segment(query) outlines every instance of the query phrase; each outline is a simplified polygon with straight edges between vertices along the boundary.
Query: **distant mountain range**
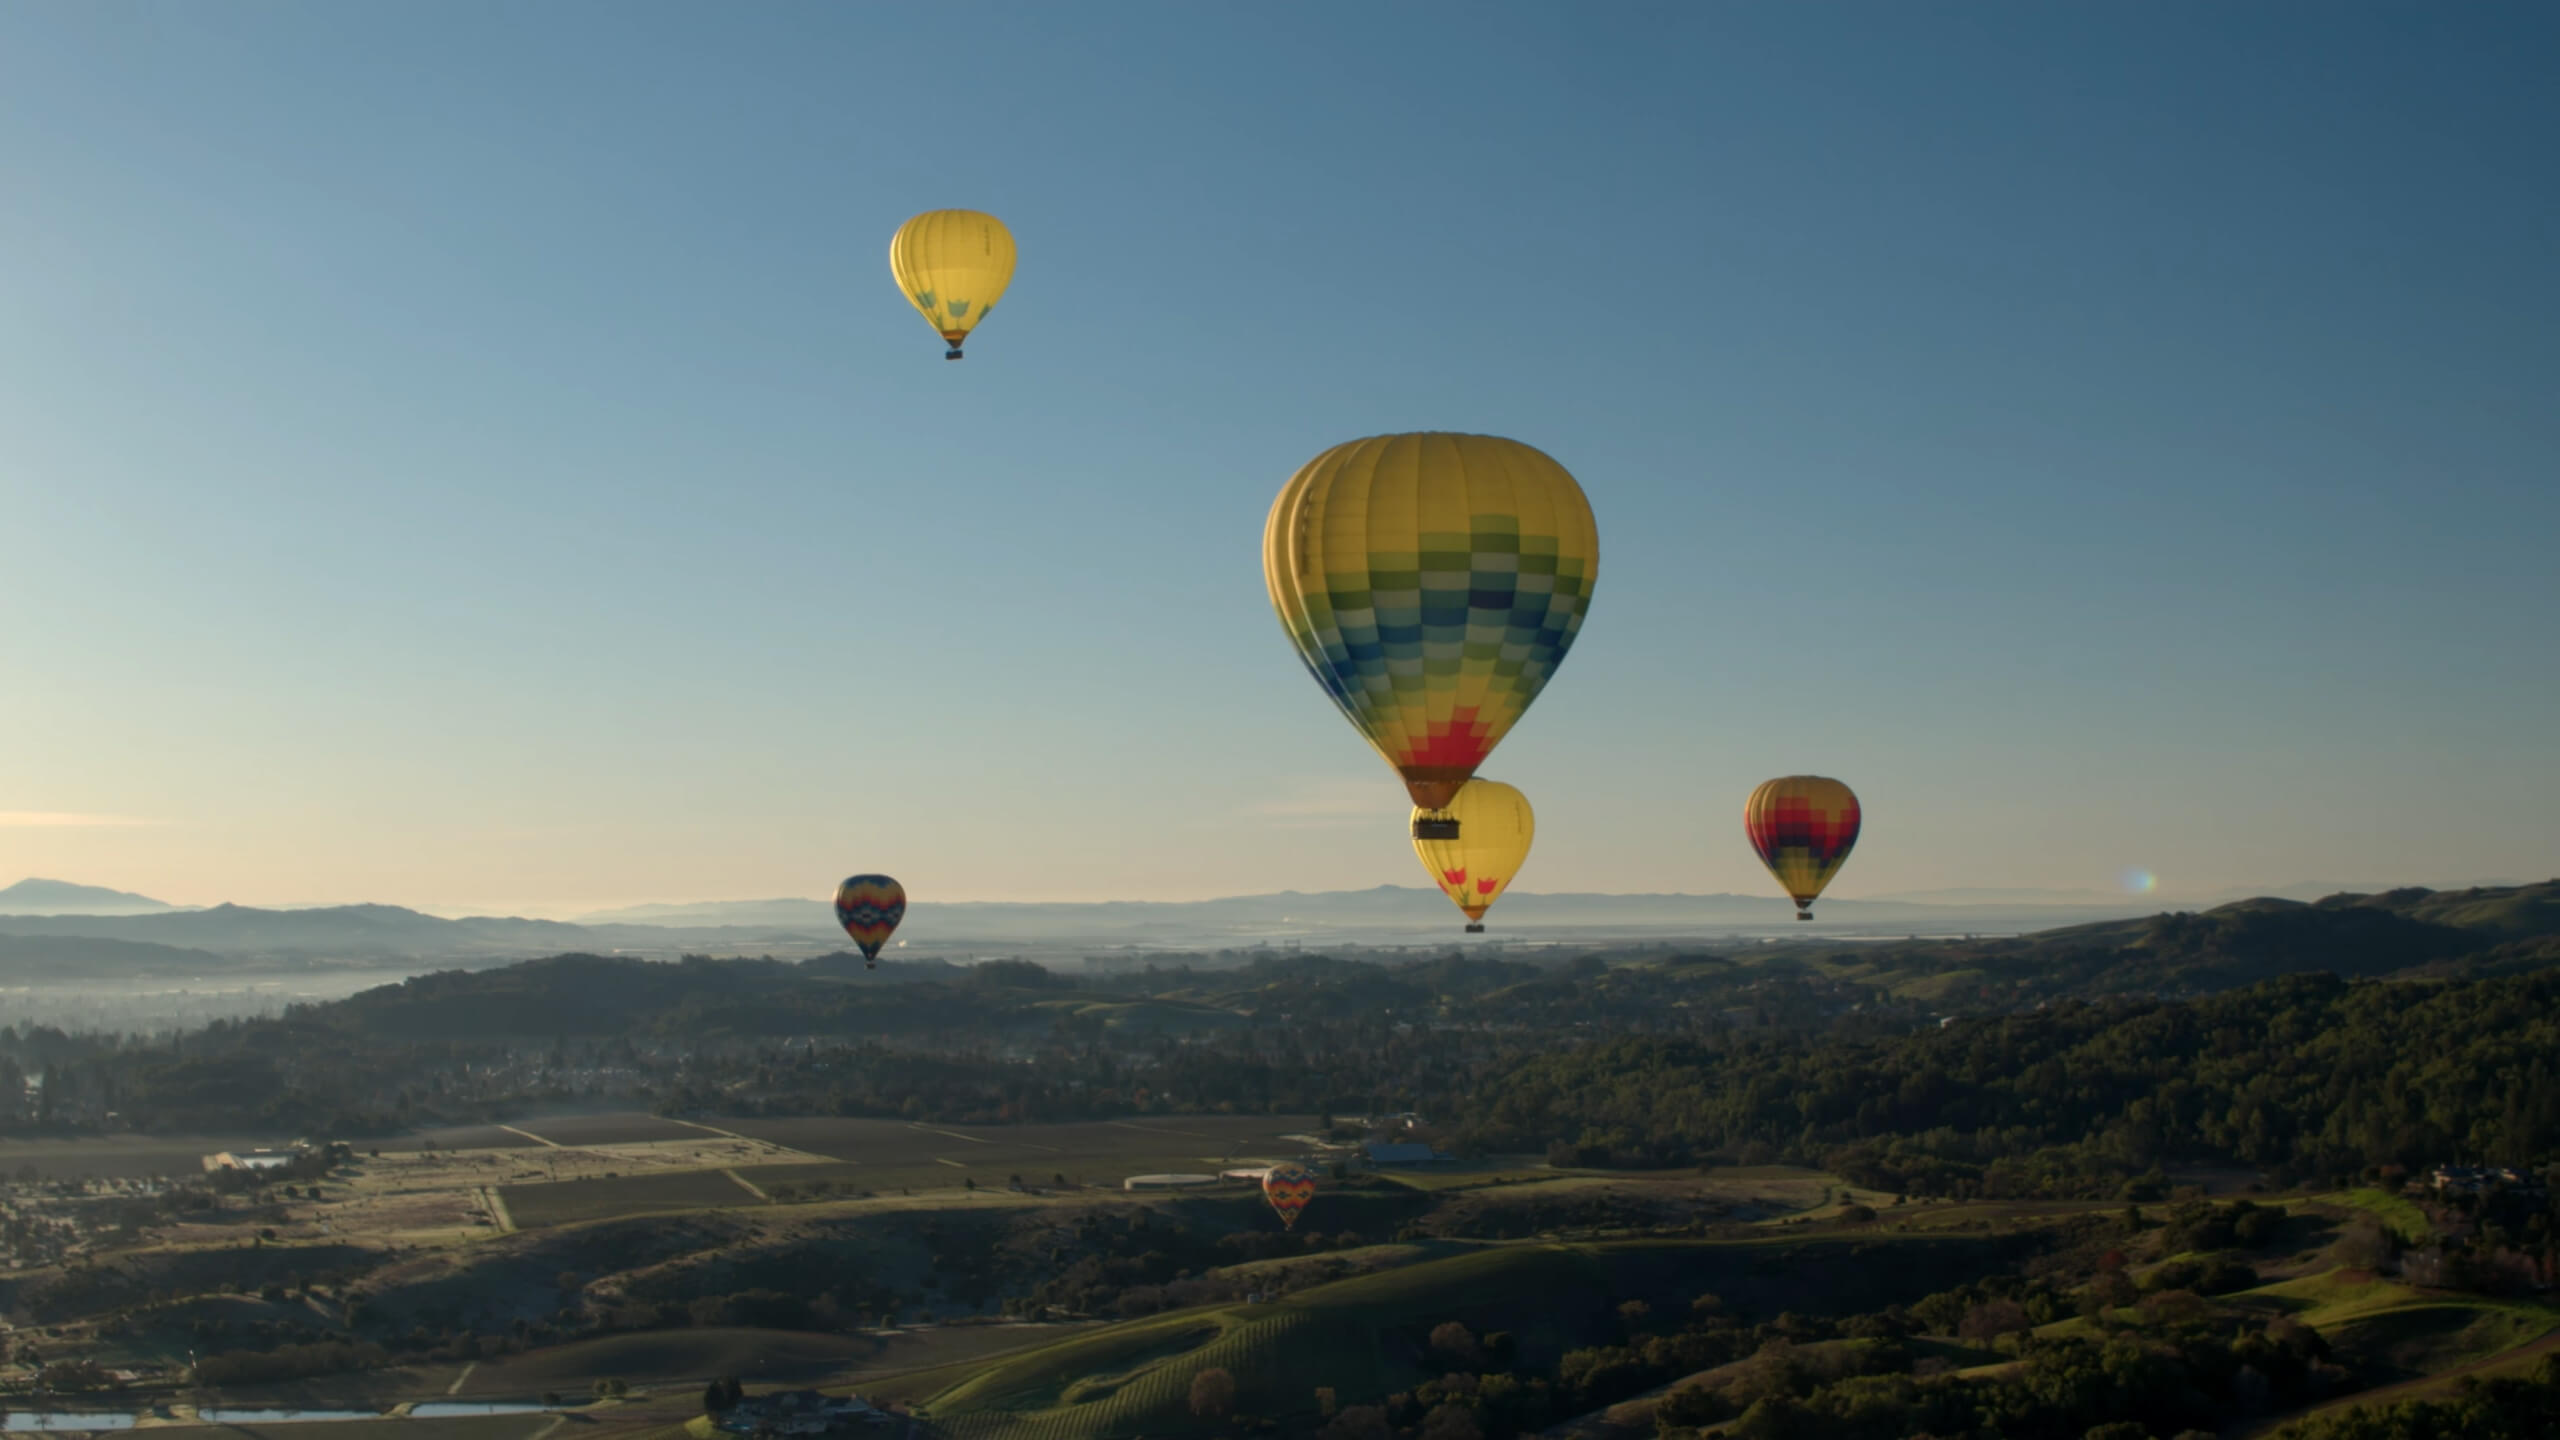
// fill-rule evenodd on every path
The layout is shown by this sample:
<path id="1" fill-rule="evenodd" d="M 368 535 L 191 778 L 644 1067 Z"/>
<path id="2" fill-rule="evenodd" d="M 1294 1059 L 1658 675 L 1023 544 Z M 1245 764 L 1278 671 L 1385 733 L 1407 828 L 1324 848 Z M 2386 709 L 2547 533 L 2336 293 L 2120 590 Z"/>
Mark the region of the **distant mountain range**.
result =
<path id="1" fill-rule="evenodd" d="M 1461 924 L 1452 905 L 1435 889 L 1387 885 L 1359 891 L 1284 892 L 1196 901 L 962 902 L 914 906 L 900 935 L 918 945 L 1058 941 L 1141 944 L 1241 944 L 1298 938 L 1431 939 Z M 1633 932 L 1727 933 L 1763 929 L 1788 933 L 1794 907 L 1781 897 L 1726 894 L 1612 894 L 1511 891 L 1492 914 L 1493 929 L 1516 938 L 1562 938 L 1557 931 L 1620 936 Z M 2151 913 L 2159 907 L 2146 897 L 2027 891 L 2034 901 L 1932 903 L 1914 900 L 1822 901 L 1817 916 L 1837 926 L 1973 930 L 2034 927 Z M 731 928 L 833 931 L 832 908 L 826 901 L 778 899 L 638 906 L 579 916 L 580 924 L 638 924 L 668 928 Z"/>
<path id="2" fill-rule="evenodd" d="M 1886 903 L 1968 907 L 1986 906 L 2070 906 L 2092 908 L 2110 908 L 2147 902 L 2154 905 L 2166 902 L 2169 897 L 2135 895 L 2131 892 L 2094 889 L 2068 889 L 1969 887 L 1881 893 L 1864 897 L 1864 903 Z"/>
<path id="3" fill-rule="evenodd" d="M 241 968 L 235 960 L 203 950 L 99 937 L 0 934 L 0 982 L 37 982 L 71 984 L 93 981 L 218 976 Z"/>
<path id="4" fill-rule="evenodd" d="M 2130 904 L 2148 911 L 2160 909 L 2191 909 L 2247 899 L 2272 898 L 2310 902 L 2341 894 L 2373 894 L 2396 888 L 2393 881 L 2337 882 L 2306 881 L 2267 887 L 2234 886 L 2207 892 L 2134 892 L 2121 890 L 2029 888 L 1953 888 L 1880 893 L 1863 897 L 1867 901 L 1974 907 L 2059 905 L 2116 909 Z M 2510 888 L 2529 883 L 2518 879 L 2499 878 L 2470 882 L 2479 887 Z"/>
<path id="5" fill-rule="evenodd" d="M 31 877 L 0 890 L 0 915 L 120 915 L 170 912 L 178 908 L 150 897 L 103 887 Z"/>
<path id="6" fill-rule="evenodd" d="M 549 1036 L 571 1015 L 581 1034 L 824 1035 L 973 1032 L 987 1037 L 1050 1033 L 1060 984 L 1079 984 L 1078 1014 L 1110 1026 L 1193 1034 L 1224 1030 L 1279 1003 L 1282 1015 L 1322 990 L 1330 1004 L 1379 1013 L 1420 1004 L 1487 1003 L 1475 1016 L 1506 1025 L 1568 1000 L 1556 955 L 1512 951 L 1485 965 L 1450 964 L 1441 946 L 1406 956 L 1414 965 L 1341 965 L 1390 957 L 1348 947 L 1339 951 L 1232 949 L 1205 964 L 1152 975 L 1132 955 L 1086 956 L 1105 963 L 957 965 L 909 950 L 870 972 L 849 954 L 807 964 L 657 965 L 569 954 L 364 990 L 305 1019 L 396 1041 L 491 1035 Z M 1858 1002 L 1945 1016 L 2010 1012 L 2067 999 L 2199 996 L 2295 974 L 2416 979 L 2526 974 L 2560 965 L 2560 880 L 2527 887 L 2434 891 L 2413 887 L 2306 902 L 2262 897 L 2215 908 L 2047 929 L 2019 936 L 1794 946 L 1724 945 L 1621 952 L 1617 978 L 1572 1000 L 1635 1017 L 1678 1005 L 1706 1015 L 1743 1007 L 1757 1019 L 1800 979 L 1816 979 L 1827 1001 L 1797 990 L 1796 1025 L 1837 1013 L 1839 984 L 1870 992 Z M 847 1004 L 846 980 L 861 986 L 861 1001 Z"/>
<path id="7" fill-rule="evenodd" d="M 548 921 L 506 918 L 443 919 L 393 905 L 350 905 L 301 910 L 270 910 L 225 904 L 207 909 L 119 915 L 0 915 L 0 936 L 91 938 L 200 949 L 218 955 L 361 963 L 397 958 L 512 957 L 569 950 L 617 950 L 636 938 L 645 949 L 662 949 L 671 938 L 669 932 L 654 929 L 633 937 L 629 927 L 588 927 Z"/>
<path id="8" fill-rule="evenodd" d="M 693 928 L 737 925 L 756 926 L 803 927 L 814 923 L 834 926 L 831 902 L 824 900 L 786 899 L 645 904 L 575 915 L 573 922 L 584 925 L 632 924 L 679 928 Z"/>
<path id="9" fill-rule="evenodd" d="M 440 918 L 393 905 L 351 905 L 289 910 L 222 905 L 207 909 L 81 914 L 0 912 L 1 959 L 0 978 L 75 974 L 200 973 L 207 964 L 384 968 L 406 961 L 474 966 L 570 951 L 667 959 L 687 952 L 805 958 L 846 948 L 826 901 L 783 899 L 640 906 L 582 916 L 577 923 L 506 917 Z M 918 903 L 898 936 L 908 955 L 970 959 L 990 952 L 1032 955 L 1063 950 L 1216 950 L 1294 944 L 1396 946 L 1459 944 L 1461 919 L 1436 889 L 1385 886 L 1360 891 L 1290 892 L 1186 902 Z M 1814 925 L 1794 923 L 1789 901 L 1767 896 L 1513 892 L 1493 913 L 1487 942 L 1563 943 L 1665 939 L 1855 939 L 2014 934 L 2147 916 L 2175 908 L 2153 898 L 2078 891 L 1927 891 L 1940 899 L 1823 900 Z M 69 890 L 110 897 L 115 905 L 159 904 L 124 892 L 29 881 L 0 893 L 48 899 Z M 36 940 L 106 942 L 141 948 L 34 946 Z"/>
<path id="10" fill-rule="evenodd" d="M 667 957 L 686 952 L 804 957 L 845 948 L 828 903 L 814 899 L 640 906 L 586 916 L 576 923 L 506 917 L 441 918 L 394 905 L 353 905 L 287 910 L 221 905 L 205 909 L 95 914 L 0 914 L 0 936 L 96 939 L 282 963 L 377 966 L 401 960 L 486 962 L 573 951 Z M 1459 940 L 1460 917 L 1436 889 L 1385 886 L 1363 891 L 1271 894 L 1189 902 L 999 903 L 918 904 L 899 934 L 916 955 L 1068 948 L 1218 949 L 1269 943 L 1414 944 Z M 1762 896 L 1557 894 L 1514 892 L 1494 914 L 1496 938 L 1541 941 L 1748 934 L 1811 935 L 1815 927 L 1796 928 L 1786 900 Z M 1955 933 L 2021 930 L 2146 913 L 2154 907 L 2127 899 L 2108 906 L 1975 907 L 1844 901 L 1819 906 L 1825 934 Z M 162 968 L 181 970 L 201 963 L 194 955 L 171 955 Z"/>

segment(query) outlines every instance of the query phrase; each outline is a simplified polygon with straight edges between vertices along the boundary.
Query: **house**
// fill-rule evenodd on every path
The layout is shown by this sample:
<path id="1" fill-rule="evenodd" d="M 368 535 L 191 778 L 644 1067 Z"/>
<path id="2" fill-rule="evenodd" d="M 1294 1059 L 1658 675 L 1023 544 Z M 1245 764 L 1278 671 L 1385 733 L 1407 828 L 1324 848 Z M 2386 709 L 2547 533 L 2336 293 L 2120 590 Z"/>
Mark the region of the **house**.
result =
<path id="1" fill-rule="evenodd" d="M 2484 1194 L 2494 1186 L 2516 1189 L 2538 1188 L 2538 1181 L 2530 1173 L 2514 1167 L 2439 1165 L 2431 1174 L 2432 1187 L 2438 1194 Z"/>
<path id="2" fill-rule="evenodd" d="M 1373 1132 L 1388 1132 L 1400 1129 L 1420 1128 L 1429 1122 L 1417 1112 L 1407 1111 L 1350 1117 L 1342 1117 L 1342 1123 L 1352 1124 Z"/>
<path id="3" fill-rule="evenodd" d="M 1430 1145 L 1419 1143 L 1372 1142 L 1363 1146 L 1363 1156 L 1371 1165 L 1393 1165 L 1430 1163 L 1440 1158 Z"/>
<path id="4" fill-rule="evenodd" d="M 809 1389 L 742 1397 L 732 1408 L 713 1417 L 712 1422 L 717 1430 L 735 1435 L 772 1437 L 785 1436 L 819 1436 L 847 1431 L 855 1425 L 884 1423 L 890 1417 L 857 1396 L 831 1397 Z"/>
<path id="5" fill-rule="evenodd" d="M 245 1151 L 226 1151 L 201 1157 L 205 1171 L 234 1170 L 266 1172 L 288 1169 L 307 1153 L 301 1146 L 285 1148 L 258 1148 Z"/>
<path id="6" fill-rule="evenodd" d="M 2454 1165 L 2438 1165 L 2430 1176 L 2432 1187 L 2438 1194 L 2479 1194 L 2487 1189 L 2494 1173 L 2482 1167 Z"/>

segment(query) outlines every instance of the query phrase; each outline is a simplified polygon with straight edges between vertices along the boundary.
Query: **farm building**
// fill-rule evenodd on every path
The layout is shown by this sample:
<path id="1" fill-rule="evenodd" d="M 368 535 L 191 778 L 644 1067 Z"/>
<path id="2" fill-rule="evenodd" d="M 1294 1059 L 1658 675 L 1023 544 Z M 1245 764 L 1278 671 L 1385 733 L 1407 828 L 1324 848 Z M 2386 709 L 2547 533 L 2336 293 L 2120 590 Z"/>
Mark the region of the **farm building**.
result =
<path id="1" fill-rule="evenodd" d="M 2482 1194 L 2496 1184 L 2516 1188 L 2532 1188 L 2536 1181 L 2529 1173 L 2510 1167 L 2481 1167 L 2454 1165 L 2437 1166 L 2431 1177 L 2434 1189 L 2441 1193 Z"/>
<path id="2" fill-rule="evenodd" d="M 260 1148 L 243 1151 L 225 1151 L 201 1157 L 203 1168 L 208 1172 L 221 1170 L 268 1171 L 287 1169 L 300 1159 L 305 1152 L 299 1147 L 280 1148 Z"/>
<path id="3" fill-rule="evenodd" d="M 1211 1187 L 1221 1183 L 1218 1176 L 1202 1174 L 1170 1173 L 1127 1177 L 1123 1182 L 1125 1191 L 1169 1190 Z"/>
<path id="4" fill-rule="evenodd" d="M 858 1424 L 875 1424 L 887 1421 L 889 1417 L 857 1396 L 833 1398 L 808 1389 L 745 1397 L 713 1419 L 716 1429 L 730 1434 L 756 1436 L 818 1436 L 842 1432 Z"/>
<path id="5" fill-rule="evenodd" d="M 1418 1112 L 1408 1111 L 1357 1116 L 1341 1117 L 1341 1123 L 1353 1125 L 1372 1132 L 1392 1132 L 1398 1130 L 1423 1128 L 1429 1122 Z"/>

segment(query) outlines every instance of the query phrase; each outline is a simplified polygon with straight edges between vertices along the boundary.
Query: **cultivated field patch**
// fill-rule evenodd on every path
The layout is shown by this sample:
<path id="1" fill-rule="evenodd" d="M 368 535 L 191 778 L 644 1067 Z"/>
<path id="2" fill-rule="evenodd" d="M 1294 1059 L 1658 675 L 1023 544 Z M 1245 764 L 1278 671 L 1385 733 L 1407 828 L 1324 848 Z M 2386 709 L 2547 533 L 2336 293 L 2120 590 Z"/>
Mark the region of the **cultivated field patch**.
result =
<path id="1" fill-rule="evenodd" d="M 923 1164 L 946 1158 L 982 1168 L 994 1163 L 1014 1167 L 1111 1166 L 1119 1162 L 1180 1161 L 1197 1164 L 1301 1154 L 1305 1145 L 1281 1137 L 1311 1129 L 1315 1116 L 1182 1116 L 1159 1119 L 1003 1126 L 960 1126 L 848 1117 L 769 1117 L 711 1120 L 706 1123 L 776 1145 L 846 1163 L 887 1166 Z"/>
<path id="2" fill-rule="evenodd" d="M 559 1116 L 511 1122 L 512 1127 L 559 1146 L 621 1146 L 670 1141 L 699 1141 L 711 1136 L 710 1130 L 646 1113 L 624 1113 Z"/>
<path id="3" fill-rule="evenodd" d="M 806 1382 L 878 1365 L 892 1350 L 887 1341 L 867 1336 L 739 1328 L 704 1328 L 611 1335 L 481 1361 L 465 1379 L 459 1395 L 479 1399 L 526 1398 L 548 1391 L 584 1393 L 596 1378 L 613 1377 L 632 1385 L 668 1384 L 734 1376 L 752 1385 Z"/>
<path id="4" fill-rule="evenodd" d="M 161 1176 L 182 1179 L 201 1177 L 203 1155 L 283 1144 L 289 1137 L 184 1137 L 122 1135 L 75 1139 L 0 1139 L 0 1178 L 18 1179 L 30 1172 L 41 1180 L 140 1179 Z"/>
<path id="5" fill-rule="evenodd" d="M 2375 1188 L 2361 1188 L 2316 1197 L 2317 1201 L 2371 1213 L 2406 1244 L 2422 1244 L 2432 1232 L 2432 1226 L 2425 1214 L 2416 1204 L 2402 1196 Z"/>
<path id="6" fill-rule="evenodd" d="M 485 1124 L 434 1128 L 376 1142 L 366 1142 L 362 1148 L 386 1153 L 412 1153 L 424 1150 L 446 1151 L 508 1149 L 539 1146 L 541 1141 L 499 1125 Z"/>
<path id="7" fill-rule="evenodd" d="M 1203 1173 L 1305 1156 L 1305 1141 L 1285 1138 L 1312 1129 L 1312 1116 L 1205 1117 L 1185 1116 L 1161 1120 L 983 1127 L 832 1117 L 789 1117 L 706 1121 L 773 1147 L 834 1162 L 826 1165 L 758 1164 L 741 1171 L 756 1186 L 802 1185 L 829 1199 L 868 1191 L 889 1196 L 973 1185 L 979 1189 L 1008 1187 L 1016 1177 L 1036 1190 L 1118 1191 L 1129 1176 L 1167 1172 Z"/>
<path id="8" fill-rule="evenodd" d="M 518 1229 L 528 1229 L 662 1211 L 759 1205 L 767 1203 L 722 1170 L 709 1170 L 625 1177 L 614 1180 L 585 1180 L 503 1186 L 499 1191 Z"/>
<path id="9" fill-rule="evenodd" d="M 514 1415 L 262 1423 L 225 1423 L 217 1425 L 171 1425 L 151 1427 L 152 1440 L 338 1440 L 382 1440 L 390 1435 L 402 1440 L 529 1440 L 552 1428 L 561 1417 L 537 1412 Z"/>
<path id="10" fill-rule="evenodd" d="M 2466 1365 L 2538 1339 L 2560 1325 L 2560 1313 L 2545 1308 L 2477 1303 L 2441 1303 L 2410 1306 L 2375 1313 L 2323 1329 L 2334 1348 L 2384 1372 L 2400 1376 L 2426 1375 Z"/>

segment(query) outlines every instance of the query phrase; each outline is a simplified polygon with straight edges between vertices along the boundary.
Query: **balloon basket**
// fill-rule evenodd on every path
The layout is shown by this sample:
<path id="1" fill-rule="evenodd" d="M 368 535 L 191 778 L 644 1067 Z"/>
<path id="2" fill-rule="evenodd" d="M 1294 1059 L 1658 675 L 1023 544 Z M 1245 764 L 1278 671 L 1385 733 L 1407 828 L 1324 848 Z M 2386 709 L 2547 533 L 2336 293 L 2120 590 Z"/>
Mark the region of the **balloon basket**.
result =
<path id="1" fill-rule="evenodd" d="M 1464 928 L 1464 933 L 1484 933 L 1486 927 L 1481 923 L 1469 923 Z"/>
<path id="2" fill-rule="evenodd" d="M 964 359 L 964 355 L 961 349 L 955 347 L 948 350 L 944 358 L 948 361 L 956 361 Z"/>
<path id="3" fill-rule="evenodd" d="M 1426 816 L 1412 820 L 1412 837 L 1417 840 L 1440 841 L 1453 841 L 1461 838 L 1461 824 L 1456 818 L 1444 816 Z"/>
<path id="4" fill-rule="evenodd" d="M 1809 911 L 1799 911 L 1795 918 L 1801 922 L 1808 922 L 1814 918 Z"/>

